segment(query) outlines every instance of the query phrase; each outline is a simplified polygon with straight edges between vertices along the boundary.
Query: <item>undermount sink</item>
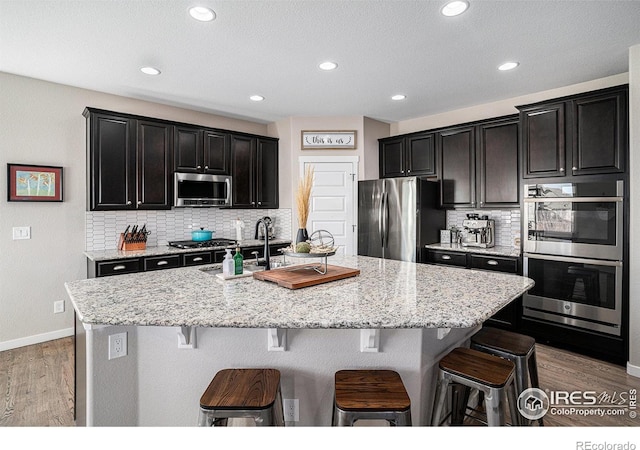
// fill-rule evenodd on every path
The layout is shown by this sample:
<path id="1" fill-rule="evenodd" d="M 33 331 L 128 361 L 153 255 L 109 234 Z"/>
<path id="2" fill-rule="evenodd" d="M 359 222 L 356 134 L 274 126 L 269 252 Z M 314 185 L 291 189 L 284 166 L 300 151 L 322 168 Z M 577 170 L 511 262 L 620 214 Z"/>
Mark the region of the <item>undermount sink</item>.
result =
<path id="1" fill-rule="evenodd" d="M 263 271 L 265 268 L 264 264 L 259 266 L 253 263 L 248 264 L 244 264 L 242 268 L 246 271 L 253 272 Z M 217 267 L 203 267 L 198 269 L 206 273 L 212 275 L 218 274 L 222 273 L 222 266 Z M 283 267 L 284 265 L 282 261 L 270 261 L 271 267 L 273 269 L 280 267 Z"/>

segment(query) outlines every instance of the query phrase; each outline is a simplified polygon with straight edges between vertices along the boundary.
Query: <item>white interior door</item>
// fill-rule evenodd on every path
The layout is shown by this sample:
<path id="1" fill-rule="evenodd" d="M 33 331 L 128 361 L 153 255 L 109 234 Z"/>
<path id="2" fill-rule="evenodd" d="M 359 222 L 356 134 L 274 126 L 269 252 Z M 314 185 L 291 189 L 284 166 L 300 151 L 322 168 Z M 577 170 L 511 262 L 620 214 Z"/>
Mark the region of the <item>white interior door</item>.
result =
<path id="1" fill-rule="evenodd" d="M 357 251 L 356 209 L 355 200 L 357 196 L 357 158 L 351 157 L 300 157 L 300 176 L 303 176 L 307 166 L 312 166 L 314 171 L 314 181 L 311 194 L 309 215 L 307 223 L 308 234 L 318 230 L 327 230 L 333 235 L 338 254 L 356 255 Z"/>

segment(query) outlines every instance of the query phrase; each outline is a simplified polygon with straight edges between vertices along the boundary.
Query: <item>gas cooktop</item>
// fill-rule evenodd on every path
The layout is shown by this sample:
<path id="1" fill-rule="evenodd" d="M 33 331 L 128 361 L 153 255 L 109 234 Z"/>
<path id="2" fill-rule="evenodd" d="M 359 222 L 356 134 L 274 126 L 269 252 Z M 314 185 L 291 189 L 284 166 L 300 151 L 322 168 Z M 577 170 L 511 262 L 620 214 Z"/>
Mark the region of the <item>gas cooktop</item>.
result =
<path id="1" fill-rule="evenodd" d="M 169 241 L 168 245 L 173 247 L 185 249 L 193 248 L 216 247 L 225 247 L 233 245 L 237 245 L 237 241 L 231 239 L 219 238 L 209 240 L 201 241 L 186 240 L 182 241 Z"/>

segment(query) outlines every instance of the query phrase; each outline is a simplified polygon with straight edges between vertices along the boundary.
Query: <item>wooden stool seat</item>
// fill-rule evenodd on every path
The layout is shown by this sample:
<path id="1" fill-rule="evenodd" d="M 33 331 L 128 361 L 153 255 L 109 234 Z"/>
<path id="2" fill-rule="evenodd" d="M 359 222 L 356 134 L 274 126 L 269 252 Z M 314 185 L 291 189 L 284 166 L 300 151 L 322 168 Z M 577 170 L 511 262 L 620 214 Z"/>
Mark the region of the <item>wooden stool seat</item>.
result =
<path id="1" fill-rule="evenodd" d="M 513 375 L 514 371 L 514 364 L 507 360 L 493 357 L 485 353 L 465 348 L 456 348 L 439 361 L 439 369 L 456 374 L 467 379 L 493 387 L 504 387 Z"/>
<path id="2" fill-rule="evenodd" d="M 280 372 L 275 369 L 224 369 L 217 372 L 200 399 L 200 424 L 210 426 L 217 420 L 226 426 L 226 419 L 231 418 L 245 417 L 255 419 L 258 425 L 284 425 L 282 403 L 280 389 Z"/>
<path id="3" fill-rule="evenodd" d="M 397 372 L 389 370 L 341 370 L 335 373 L 335 391 L 333 425 L 352 425 L 356 421 L 362 419 L 381 419 L 389 421 L 391 425 L 411 425 L 411 402 L 401 378 Z"/>
<path id="4" fill-rule="evenodd" d="M 488 426 L 506 425 L 503 412 L 504 401 L 508 400 L 509 409 L 512 425 L 519 425 L 520 421 L 516 405 L 516 393 L 514 379 L 515 367 L 514 363 L 508 360 L 476 350 L 465 348 L 455 348 L 440 360 L 438 382 L 434 403 L 432 418 L 432 425 L 437 426 L 441 425 L 441 419 L 450 386 L 453 390 L 452 401 L 452 425 L 463 423 L 459 420 L 460 412 L 464 415 L 470 389 L 476 389 L 483 393 Z M 462 387 L 465 393 L 460 394 Z"/>
<path id="5" fill-rule="evenodd" d="M 489 327 L 484 327 L 474 335 L 471 339 L 472 344 L 477 344 L 485 347 L 492 348 L 513 354 L 519 356 L 527 356 L 531 350 L 535 345 L 535 339 L 531 337 L 517 333 L 512 332 Z"/>

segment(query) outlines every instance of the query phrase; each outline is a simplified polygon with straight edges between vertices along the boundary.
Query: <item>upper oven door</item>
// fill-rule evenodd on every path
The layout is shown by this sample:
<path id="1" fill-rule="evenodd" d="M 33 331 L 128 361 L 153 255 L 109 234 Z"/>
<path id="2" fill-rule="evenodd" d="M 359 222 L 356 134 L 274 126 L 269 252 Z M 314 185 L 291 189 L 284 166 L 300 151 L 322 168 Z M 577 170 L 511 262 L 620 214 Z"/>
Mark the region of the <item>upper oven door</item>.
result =
<path id="1" fill-rule="evenodd" d="M 524 252 L 531 253 L 571 256 L 621 261 L 623 253 L 623 196 L 602 197 L 529 197 L 524 199 L 524 220 L 527 235 L 524 245 Z"/>

